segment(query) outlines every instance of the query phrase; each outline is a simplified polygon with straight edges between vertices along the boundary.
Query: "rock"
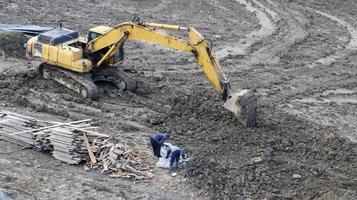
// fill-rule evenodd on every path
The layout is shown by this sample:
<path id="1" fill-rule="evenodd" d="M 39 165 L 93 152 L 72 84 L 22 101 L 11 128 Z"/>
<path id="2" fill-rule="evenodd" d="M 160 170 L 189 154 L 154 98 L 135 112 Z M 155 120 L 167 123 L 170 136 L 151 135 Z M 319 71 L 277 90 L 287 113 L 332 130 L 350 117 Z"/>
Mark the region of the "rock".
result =
<path id="1" fill-rule="evenodd" d="M 189 122 L 196 123 L 197 121 L 198 120 L 194 118 L 190 118 L 189 121 Z"/>
<path id="2" fill-rule="evenodd" d="M 189 129 L 186 133 L 186 135 L 192 135 L 194 133 L 190 130 Z"/>
<path id="3" fill-rule="evenodd" d="M 260 157 L 253 157 L 249 162 L 249 164 L 257 164 L 263 162 L 263 159 Z"/>
<path id="4" fill-rule="evenodd" d="M 291 177 L 294 179 L 301 179 L 302 177 L 302 176 L 298 174 L 295 174 Z"/>
<path id="5" fill-rule="evenodd" d="M 159 125 L 163 123 L 164 122 L 159 119 L 150 119 L 149 123 L 150 121 L 150 124 L 155 125 Z"/>
<path id="6" fill-rule="evenodd" d="M 173 108 L 169 105 L 164 105 L 163 107 L 165 108 L 163 109 L 170 110 Z"/>
<path id="7" fill-rule="evenodd" d="M 163 80 L 163 77 L 161 76 L 157 76 L 155 77 L 154 78 L 155 82 L 159 82 Z"/>
<path id="8" fill-rule="evenodd" d="M 150 172 L 146 172 L 145 175 L 145 179 L 152 179 L 154 176 L 154 174 Z"/>
<path id="9" fill-rule="evenodd" d="M 62 184 L 57 187 L 60 189 L 62 189 L 67 187 L 67 184 Z"/>
<path id="10" fill-rule="evenodd" d="M 86 165 L 84 165 L 83 168 L 85 171 L 89 171 L 91 169 Z"/>

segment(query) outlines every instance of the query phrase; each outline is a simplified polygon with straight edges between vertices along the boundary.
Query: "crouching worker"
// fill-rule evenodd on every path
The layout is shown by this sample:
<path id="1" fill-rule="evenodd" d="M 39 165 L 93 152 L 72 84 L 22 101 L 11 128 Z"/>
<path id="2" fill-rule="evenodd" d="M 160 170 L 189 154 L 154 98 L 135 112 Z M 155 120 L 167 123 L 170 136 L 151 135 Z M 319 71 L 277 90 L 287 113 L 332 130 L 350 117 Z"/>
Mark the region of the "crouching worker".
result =
<path id="1" fill-rule="evenodd" d="M 174 163 L 177 165 L 175 165 L 176 167 L 177 172 L 179 168 L 179 163 L 181 154 L 183 154 L 182 150 L 178 147 L 173 145 L 169 145 L 169 149 L 167 153 L 167 157 L 165 158 L 167 158 L 171 157 L 170 158 L 169 173 L 171 174 L 173 170 Z"/>
<path id="2" fill-rule="evenodd" d="M 155 133 L 150 136 L 150 142 L 152 146 L 154 155 L 158 158 L 160 158 L 160 151 L 161 147 L 166 140 L 169 139 L 169 135 L 165 133 L 163 133 L 157 132 L 159 133 Z"/>

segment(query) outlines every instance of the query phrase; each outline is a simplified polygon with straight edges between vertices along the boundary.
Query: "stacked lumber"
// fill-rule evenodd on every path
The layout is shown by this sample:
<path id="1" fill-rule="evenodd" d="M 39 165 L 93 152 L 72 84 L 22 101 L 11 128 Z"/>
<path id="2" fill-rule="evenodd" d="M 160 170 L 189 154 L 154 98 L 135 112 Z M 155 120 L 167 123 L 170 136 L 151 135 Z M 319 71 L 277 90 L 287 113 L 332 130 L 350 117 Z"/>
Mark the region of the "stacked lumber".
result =
<path id="1" fill-rule="evenodd" d="M 34 119 L 32 118 L 23 118 L 19 117 L 16 115 L 9 115 L 4 113 L 0 113 L 0 134 L 2 137 L 2 139 L 25 147 L 30 147 L 34 145 L 34 142 L 32 138 L 34 136 L 29 132 L 25 132 L 28 131 L 29 130 L 38 128 L 35 123 L 33 123 Z M 23 134 L 7 134 L 10 133 L 15 133 L 17 132 L 24 132 Z"/>
<path id="2" fill-rule="evenodd" d="M 39 132 L 33 136 L 34 146 L 37 150 L 42 151 L 51 151 L 53 150 L 53 146 L 49 138 L 50 134 L 50 130 L 46 130 Z"/>
<path id="3" fill-rule="evenodd" d="M 52 155 L 57 159 L 65 162 L 71 164 L 77 164 L 81 162 L 86 160 L 87 155 L 87 151 L 85 146 L 83 143 L 83 138 L 81 138 L 79 134 L 77 134 L 72 131 L 65 128 L 58 127 L 53 129 L 52 129 L 50 134 L 49 139 L 53 147 Z"/>
<path id="4" fill-rule="evenodd" d="M 64 123 L 58 122 L 52 122 L 44 121 L 14 113 L 6 111 L 0 111 L 0 135 L 2 139 L 26 147 L 32 147 L 40 151 L 49 152 L 57 159 L 70 164 L 75 164 L 86 163 L 85 170 L 98 169 L 103 173 L 107 174 L 111 177 L 132 178 L 138 180 L 150 179 L 154 176 L 149 170 L 153 167 L 149 162 L 145 160 L 145 156 L 137 149 L 133 148 L 121 143 L 105 134 L 102 134 L 94 131 L 95 127 L 90 119 Z"/>

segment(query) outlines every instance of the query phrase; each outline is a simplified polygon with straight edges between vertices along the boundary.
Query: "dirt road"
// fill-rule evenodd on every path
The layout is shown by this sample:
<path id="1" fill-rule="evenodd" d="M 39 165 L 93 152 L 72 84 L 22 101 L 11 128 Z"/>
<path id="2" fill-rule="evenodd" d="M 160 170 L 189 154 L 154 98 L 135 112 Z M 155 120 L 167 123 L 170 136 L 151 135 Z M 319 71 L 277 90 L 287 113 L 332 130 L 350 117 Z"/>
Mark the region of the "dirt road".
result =
<path id="1" fill-rule="evenodd" d="M 0 23 L 31 24 L 53 26 L 61 19 L 65 26 L 84 31 L 98 24 L 114 25 L 120 22 L 130 21 L 136 12 L 146 21 L 194 26 L 205 36 L 214 42 L 213 48 L 234 88 L 253 88 L 259 96 L 258 127 L 253 129 L 245 129 L 229 112 L 222 109 L 222 103 L 195 62 L 192 55 L 178 52 L 157 46 L 140 43 L 126 43 L 126 60 L 123 66 L 124 70 L 138 81 L 138 91 L 120 97 L 115 89 L 109 85 L 101 85 L 100 90 L 102 96 L 99 101 L 82 100 L 74 93 L 53 82 L 42 79 L 36 74 L 36 62 L 29 66 L 25 60 L 9 58 L 0 62 L 0 108 L 23 113 L 41 118 L 58 120 L 94 118 L 105 132 L 116 136 L 150 154 L 147 138 L 152 131 L 167 131 L 173 134 L 172 142 L 184 147 L 193 159 L 175 180 L 159 170 L 156 179 L 149 183 L 136 183 L 129 181 L 112 179 L 93 173 L 84 172 L 81 168 L 66 165 L 31 150 L 22 150 L 16 146 L 0 141 L 0 187 L 5 188 L 20 199 L 35 197 L 39 199 L 119 199 L 151 198 L 164 199 L 285 199 L 322 199 L 338 195 L 350 199 L 356 199 L 357 177 L 357 27 L 356 16 L 357 2 L 350 0 L 341 2 L 330 0 L 300 0 L 294 1 L 272 0 L 234 0 L 162 1 L 158 0 L 134 1 L 90 1 L 82 0 L 69 3 L 65 1 L 27 1 L 18 0 L 9 2 L 0 2 Z"/>

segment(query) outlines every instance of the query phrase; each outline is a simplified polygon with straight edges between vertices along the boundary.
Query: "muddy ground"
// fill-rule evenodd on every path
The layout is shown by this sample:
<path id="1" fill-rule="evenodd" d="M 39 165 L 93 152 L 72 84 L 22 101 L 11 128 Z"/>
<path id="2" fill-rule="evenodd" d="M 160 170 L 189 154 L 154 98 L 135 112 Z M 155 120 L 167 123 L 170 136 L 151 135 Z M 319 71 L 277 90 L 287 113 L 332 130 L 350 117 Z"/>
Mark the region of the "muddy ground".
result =
<path id="1" fill-rule="evenodd" d="M 10 58 L 0 61 L 0 108 L 47 119 L 60 120 L 70 120 L 94 118 L 106 133 L 114 135 L 150 154 L 147 137 L 154 131 L 166 131 L 173 135 L 171 142 L 182 146 L 193 159 L 175 178 L 171 178 L 163 171 L 157 170 L 155 179 L 148 183 L 138 183 L 128 180 L 111 179 L 96 173 L 85 172 L 79 167 L 69 166 L 33 150 L 24 150 L 0 140 L 0 187 L 4 188 L 19 199 L 119 199 L 216 199 L 332 199 L 336 197 L 356 200 L 357 176 L 357 27 L 356 14 L 357 2 L 353 0 L 340 1 L 328 0 L 254 0 L 219 0 L 175 1 L 166 0 L 80 1 L 36 1 L 14 0 L 0 2 L 0 23 L 9 23 L 54 26 L 63 19 L 65 26 L 85 32 L 88 28 L 101 24 L 113 25 L 131 20 L 136 13 L 144 20 L 196 27 L 205 37 L 213 41 L 213 48 L 234 88 L 253 88 L 259 97 L 258 128 L 246 129 L 228 112 L 222 109 L 222 103 L 195 62 L 191 55 L 144 43 L 127 43 L 126 48 L 126 60 L 122 68 L 138 81 L 138 91 L 120 96 L 111 85 L 100 85 L 101 98 L 97 101 L 82 100 L 74 93 L 51 81 L 46 81 L 37 75 L 35 62 Z"/>

